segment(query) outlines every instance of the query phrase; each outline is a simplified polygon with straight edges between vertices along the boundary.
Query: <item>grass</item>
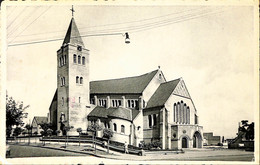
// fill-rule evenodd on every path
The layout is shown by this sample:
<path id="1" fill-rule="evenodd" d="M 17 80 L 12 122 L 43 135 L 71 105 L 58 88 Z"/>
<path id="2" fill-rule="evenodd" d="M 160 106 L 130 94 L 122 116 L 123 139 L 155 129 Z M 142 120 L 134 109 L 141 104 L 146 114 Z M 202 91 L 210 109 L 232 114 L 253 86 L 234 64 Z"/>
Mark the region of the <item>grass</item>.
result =
<path id="1" fill-rule="evenodd" d="M 86 154 L 84 154 L 69 152 L 64 151 L 49 149 L 36 147 L 28 146 L 10 145 L 11 154 L 6 158 L 23 157 L 47 157 L 70 156 L 86 156 Z"/>

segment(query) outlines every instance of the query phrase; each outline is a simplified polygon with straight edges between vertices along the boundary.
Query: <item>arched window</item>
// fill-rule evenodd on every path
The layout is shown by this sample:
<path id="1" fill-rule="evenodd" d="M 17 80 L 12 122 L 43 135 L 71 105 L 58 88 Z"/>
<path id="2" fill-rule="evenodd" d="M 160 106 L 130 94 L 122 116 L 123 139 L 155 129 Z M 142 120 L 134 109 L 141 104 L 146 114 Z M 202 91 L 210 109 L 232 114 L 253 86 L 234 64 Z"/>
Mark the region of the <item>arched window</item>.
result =
<path id="1" fill-rule="evenodd" d="M 81 100 L 81 97 L 79 97 L 79 104 Z"/>
<path id="2" fill-rule="evenodd" d="M 187 123 L 190 124 L 190 109 L 188 105 L 187 110 Z"/>
<path id="3" fill-rule="evenodd" d="M 61 77 L 60 82 L 60 86 L 63 86 L 63 77 Z"/>
<path id="4" fill-rule="evenodd" d="M 148 115 L 148 118 L 149 128 L 153 127 L 152 126 L 152 116 L 150 115 Z"/>
<path id="5" fill-rule="evenodd" d="M 77 63 L 77 57 L 75 53 L 73 56 L 73 62 L 76 63 Z"/>
<path id="6" fill-rule="evenodd" d="M 63 85 L 65 85 L 65 77 L 63 77 Z"/>
<path id="7" fill-rule="evenodd" d="M 78 64 L 81 64 L 81 56 L 78 56 Z"/>
<path id="8" fill-rule="evenodd" d="M 67 60 L 66 58 L 68 57 L 65 55 L 64 56 L 64 64 L 66 64 Z"/>
<path id="9" fill-rule="evenodd" d="M 184 103 L 183 112 L 184 116 L 183 114 L 184 121 L 184 124 L 187 124 L 187 108 L 186 103 Z"/>
<path id="10" fill-rule="evenodd" d="M 63 55 L 62 58 L 62 66 L 65 64 L 64 57 Z"/>
<path id="11" fill-rule="evenodd" d="M 131 108 L 135 107 L 135 103 L 134 100 L 131 100 Z"/>
<path id="12" fill-rule="evenodd" d="M 125 126 L 123 125 L 121 125 L 121 133 L 125 133 Z"/>
<path id="13" fill-rule="evenodd" d="M 178 101 L 177 106 L 177 112 L 176 110 L 177 114 L 176 112 L 177 118 L 177 122 L 180 122 L 180 103 Z"/>
<path id="14" fill-rule="evenodd" d="M 83 77 L 80 77 L 80 84 L 83 84 Z"/>
<path id="15" fill-rule="evenodd" d="M 61 68 L 61 56 L 59 59 L 59 65 Z"/>
<path id="16" fill-rule="evenodd" d="M 160 73 L 159 75 L 159 80 L 163 79 L 162 78 L 162 75 Z"/>
<path id="17" fill-rule="evenodd" d="M 173 121 L 176 122 L 176 105 L 177 107 L 176 103 L 174 103 L 173 110 Z"/>
<path id="18" fill-rule="evenodd" d="M 82 64 L 85 65 L 85 57 L 82 57 Z"/>
<path id="19" fill-rule="evenodd" d="M 131 100 L 128 100 L 128 106 L 130 109 L 131 105 Z"/>
<path id="20" fill-rule="evenodd" d="M 157 120 L 156 115 L 157 114 L 153 114 L 153 123 L 155 126 L 157 122 L 156 118 Z"/>
<path id="21" fill-rule="evenodd" d="M 116 123 L 113 124 L 114 129 L 115 133 L 117 131 L 117 127 Z"/>
<path id="22" fill-rule="evenodd" d="M 79 77 L 77 75 L 76 79 L 76 83 L 79 83 Z"/>
<path id="23" fill-rule="evenodd" d="M 112 100 L 112 107 L 115 107 L 115 100 Z"/>
<path id="24" fill-rule="evenodd" d="M 180 108 L 180 122 L 182 125 L 183 121 L 183 101 L 181 101 Z"/>
<path id="25" fill-rule="evenodd" d="M 62 107 L 64 104 L 64 97 L 62 97 Z"/>

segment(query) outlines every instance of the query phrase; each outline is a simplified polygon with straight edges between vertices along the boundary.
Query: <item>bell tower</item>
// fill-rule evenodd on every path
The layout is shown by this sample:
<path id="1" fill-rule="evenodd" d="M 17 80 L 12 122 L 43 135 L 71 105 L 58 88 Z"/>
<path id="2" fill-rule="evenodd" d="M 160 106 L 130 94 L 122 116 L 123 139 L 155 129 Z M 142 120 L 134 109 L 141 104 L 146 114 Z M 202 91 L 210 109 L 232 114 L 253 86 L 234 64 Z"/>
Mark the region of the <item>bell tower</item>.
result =
<path id="1" fill-rule="evenodd" d="M 72 17 L 65 37 L 62 45 L 57 52 L 57 115 L 57 130 L 61 130 L 65 135 L 64 127 L 72 127 L 68 133 L 70 135 L 78 134 L 76 131 L 77 128 L 81 128 L 85 130 L 87 126 L 87 107 L 89 104 L 89 50 L 85 48 L 84 44 L 77 27 L 74 18 Z"/>

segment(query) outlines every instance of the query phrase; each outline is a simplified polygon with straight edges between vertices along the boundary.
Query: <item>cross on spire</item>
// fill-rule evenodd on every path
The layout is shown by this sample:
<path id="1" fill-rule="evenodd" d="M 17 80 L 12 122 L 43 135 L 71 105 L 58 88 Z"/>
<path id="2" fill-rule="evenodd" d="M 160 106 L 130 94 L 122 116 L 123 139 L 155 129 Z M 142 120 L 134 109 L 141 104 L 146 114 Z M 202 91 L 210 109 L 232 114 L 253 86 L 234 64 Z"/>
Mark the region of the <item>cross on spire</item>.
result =
<path id="1" fill-rule="evenodd" d="M 75 15 L 73 14 L 75 11 L 73 8 L 73 4 L 71 9 L 70 9 L 72 12 L 72 17 Z"/>

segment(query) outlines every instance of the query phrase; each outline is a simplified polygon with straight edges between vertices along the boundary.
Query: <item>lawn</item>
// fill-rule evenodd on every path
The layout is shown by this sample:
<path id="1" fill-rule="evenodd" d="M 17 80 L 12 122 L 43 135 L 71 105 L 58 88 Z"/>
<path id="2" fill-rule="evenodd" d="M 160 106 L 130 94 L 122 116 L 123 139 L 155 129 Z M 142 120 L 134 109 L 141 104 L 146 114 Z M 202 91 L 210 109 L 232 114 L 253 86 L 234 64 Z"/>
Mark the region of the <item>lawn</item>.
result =
<path id="1" fill-rule="evenodd" d="M 47 157 L 70 156 L 86 156 L 86 154 L 75 153 L 66 151 L 56 150 L 43 148 L 30 146 L 11 145 L 10 145 L 11 154 L 6 158 L 23 157 Z"/>

